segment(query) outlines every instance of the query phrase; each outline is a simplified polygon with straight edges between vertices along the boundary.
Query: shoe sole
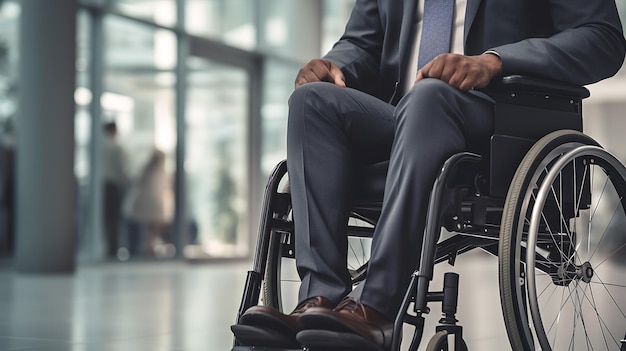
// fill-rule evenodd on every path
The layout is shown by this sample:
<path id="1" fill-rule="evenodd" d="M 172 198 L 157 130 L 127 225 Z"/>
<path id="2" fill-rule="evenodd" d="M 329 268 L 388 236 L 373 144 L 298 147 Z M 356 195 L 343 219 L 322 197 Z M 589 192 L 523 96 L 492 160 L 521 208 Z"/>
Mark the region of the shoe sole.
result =
<path id="1" fill-rule="evenodd" d="M 274 316 L 263 313 L 249 313 L 244 314 L 239 322 L 240 325 L 244 325 L 251 326 L 273 331 L 285 335 L 291 335 L 294 340 L 296 333 L 300 330 L 294 329 L 280 319 Z"/>
<path id="2" fill-rule="evenodd" d="M 338 332 L 358 333 L 350 327 L 346 325 L 340 320 L 331 315 L 314 313 L 304 314 L 299 318 L 298 322 L 302 330 L 326 330 Z"/>
<path id="3" fill-rule="evenodd" d="M 325 330 L 304 330 L 295 335 L 298 342 L 304 346 L 309 347 L 313 351 L 320 349 L 327 351 L 385 351 L 384 349 L 368 340 L 360 335 L 348 332 L 341 332 Z"/>
<path id="4" fill-rule="evenodd" d="M 242 345 L 284 348 L 290 348 L 301 349 L 299 342 L 296 339 L 294 335 L 285 334 L 271 329 L 255 326 L 238 324 L 231 326 L 231 330 L 236 338 Z"/>

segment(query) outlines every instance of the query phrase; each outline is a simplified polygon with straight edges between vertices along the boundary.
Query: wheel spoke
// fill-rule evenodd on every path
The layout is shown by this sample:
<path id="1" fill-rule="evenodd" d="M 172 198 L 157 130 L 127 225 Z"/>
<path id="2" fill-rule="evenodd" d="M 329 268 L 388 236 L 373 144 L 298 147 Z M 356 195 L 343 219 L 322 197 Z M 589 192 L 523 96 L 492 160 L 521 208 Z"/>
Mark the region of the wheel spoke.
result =
<path id="1" fill-rule="evenodd" d="M 361 248 L 362 255 L 361 256 L 361 262 L 363 263 L 367 262 L 367 255 L 363 239 L 359 239 L 360 244 Z M 364 264 L 360 264 L 361 266 Z"/>
<path id="2" fill-rule="evenodd" d="M 584 192 L 584 187 L 588 172 L 587 172 L 589 167 L 584 167 L 584 172 L 580 184 L 580 188 L 577 193 L 576 181 L 573 186 L 574 194 L 574 216 L 577 217 L 580 212 L 580 204 L 582 200 L 582 196 Z M 574 219 L 574 233 L 578 233 L 577 229 L 577 225 L 578 221 Z M 576 162 L 573 163 L 574 169 L 574 179 L 577 180 L 576 171 Z M 585 233 L 589 240 L 591 234 L 590 230 Z M 581 242 L 584 241 L 584 237 L 581 238 Z"/>
<path id="3" fill-rule="evenodd" d="M 605 237 L 615 216 L 618 211 L 617 211 L 620 207 L 622 199 L 623 198 L 620 198 L 615 207 L 611 216 L 611 218 L 609 222 L 606 226 L 603 232 L 597 245 L 594 250 L 589 256 L 588 261 L 591 261 L 593 257 L 597 251 Z M 596 266 L 598 267 L 608 259 L 612 257 L 614 255 L 612 254 L 599 264 Z M 620 250 L 616 251 L 617 252 Z"/>
<path id="4" fill-rule="evenodd" d="M 574 318 L 572 318 L 573 327 L 572 328 L 572 335 L 570 341 L 570 345 L 569 349 L 573 350 L 574 340 L 577 323 L 577 314 L 578 316 L 576 302 L 574 298 L 571 298 L 572 303 L 574 306 Z M 570 297 L 572 296 L 573 292 L 568 285 L 568 289 L 570 292 Z"/>
<path id="5" fill-rule="evenodd" d="M 607 337 L 605 333 L 605 327 L 608 333 L 611 334 L 611 338 L 616 342 L 616 338 L 614 337 L 604 321 L 601 316 L 596 307 L 595 296 L 594 296 L 592 287 L 590 285 L 589 289 L 591 297 L 591 301 L 590 302 L 594 310 L 595 310 L 598 321 L 599 326 L 605 343 L 607 350 L 609 350 L 608 342 L 607 341 Z"/>
<path id="6" fill-rule="evenodd" d="M 560 221 L 560 225 L 561 229 L 560 234 L 563 234 L 563 224 L 565 224 L 566 233 L 571 242 L 574 242 L 574 239 L 566 221 L 563 214 L 562 203 L 560 203 L 553 185 L 550 187 L 552 195 L 554 198 L 559 211 Z M 573 255 L 566 255 L 563 251 L 563 241 L 559 244 L 554 239 L 554 235 L 550 232 L 556 245 L 561 253 L 562 257 L 567 257 L 567 262 L 574 262 L 572 258 L 578 255 L 575 249 Z M 542 211 L 542 216 L 545 222 L 545 218 Z"/>
<path id="7" fill-rule="evenodd" d="M 598 206 L 603 195 L 609 180 L 610 180 L 610 178 L 608 175 L 604 183 L 602 191 L 600 192 L 600 196 L 597 201 L 596 204 L 594 212 L 590 215 L 590 221 L 591 223 L 597 211 L 599 206 Z M 593 184 L 592 185 L 593 187 Z"/>
<path id="8" fill-rule="evenodd" d="M 583 176 L 581 183 L 580 190 L 579 189 L 577 197 L 576 195 L 576 188 L 574 185 L 575 205 L 576 209 L 580 210 L 580 204 L 584 190 L 583 188 L 584 188 L 585 181 L 587 178 L 588 171 L 589 167 L 584 167 L 584 171 Z M 576 171 L 574 171 L 575 176 L 574 179 L 576 179 Z M 574 167 L 576 167 L 576 163 L 574 163 Z M 592 184 L 591 181 L 590 184 Z"/>
<path id="9" fill-rule="evenodd" d="M 537 297 L 540 298 L 547 289 L 554 286 L 553 284 L 549 283 L 548 283 L 544 289 L 539 293 Z M 557 289 L 555 288 L 547 299 L 546 302 L 550 300 L 551 300 L 552 296 L 553 296 Z"/>
<path id="10" fill-rule="evenodd" d="M 559 312 L 552 321 L 549 328 L 548 332 L 551 330 L 552 326 L 560 320 L 561 313 L 560 315 L 560 313 L 571 300 L 574 305 L 572 295 L 574 293 L 572 292 L 568 285 L 567 290 L 569 293 L 565 299 L 566 300 L 563 300 L 563 296 L 564 294 L 566 289 L 563 289 L 562 297 L 561 299 L 561 303 L 559 307 Z"/>
<path id="11" fill-rule="evenodd" d="M 359 258 L 359 254 L 358 256 L 353 246 L 349 242 L 348 245 L 354 257 L 354 258 L 357 262 L 357 267 L 360 267 L 361 265 Z M 349 266 L 349 268 L 356 268 L 351 264 L 350 263 L 348 264 Z M 349 259 L 348 261 L 349 262 Z"/>
<path id="12" fill-rule="evenodd" d="M 583 301 L 582 303 L 583 298 L 588 299 L 586 295 L 586 290 L 589 285 L 587 284 L 583 290 L 582 292 L 582 296 L 578 295 L 581 289 L 579 289 L 580 284 L 579 281 L 576 281 L 575 287 L 577 298 L 577 299 L 579 306 L 579 314 L 581 323 L 583 328 L 587 343 L 587 348 L 589 351 L 590 342 L 590 338 L 589 333 L 587 329 L 587 324 L 585 321 L 583 314 Z M 592 306 L 594 309 L 595 311 L 595 306 Z M 592 349 L 593 351 L 593 347 L 592 345 Z"/>
<path id="13" fill-rule="evenodd" d="M 605 284 L 598 273 L 597 272 L 593 275 L 600 281 L 600 283 L 604 288 L 611 299 L 615 305 L 617 309 L 621 314 L 624 320 L 626 321 L 626 315 L 623 310 L 615 299 L 613 295 L 607 287 L 608 286 L 616 286 L 609 284 Z"/>
<path id="14" fill-rule="evenodd" d="M 610 254 L 604 260 L 599 263 L 595 265 L 596 269 L 603 265 L 606 262 L 612 257 L 614 256 L 620 251 L 626 247 L 626 242 L 620 246 Z"/>
<path id="15" fill-rule="evenodd" d="M 552 329 L 552 327 L 556 325 L 557 329 L 560 321 L 562 308 L 560 308 L 558 313 L 552 321 L 547 331 L 548 334 Z M 564 303 L 563 301 L 564 289 L 562 289 L 560 305 L 561 304 L 562 307 Z M 556 288 L 555 288 L 550 296 L 551 297 L 547 300 L 551 299 L 554 294 L 557 290 Z M 552 285 L 548 284 L 548 287 Z"/>
<path id="16" fill-rule="evenodd" d="M 626 285 L 615 284 L 607 283 L 591 282 L 589 283 L 594 284 L 600 284 L 602 285 L 615 287 L 626 288 Z"/>
<path id="17" fill-rule="evenodd" d="M 566 221 L 563 214 L 562 203 L 562 198 L 561 200 L 559 196 L 557 196 L 554 186 L 551 186 L 550 189 L 559 211 L 561 232 L 562 234 L 563 230 L 563 224 L 565 224 L 566 233 L 571 237 L 571 233 L 570 232 Z M 559 172 L 559 179 L 561 176 L 561 172 Z"/>
<path id="18" fill-rule="evenodd" d="M 604 194 L 610 178 L 611 177 L 607 176 L 597 201 L 596 204 L 594 211 L 590 215 L 588 227 L 588 253 L 590 250 L 591 230 L 593 222 L 593 220 L 597 211 L 599 207 L 600 200 L 601 200 Z M 600 241 L 603 239 L 606 232 L 608 228 L 608 224 L 603 233 Z M 600 246 L 599 243 L 597 247 L 596 245 L 596 251 L 599 246 Z M 591 257 L 590 258 L 587 260 L 591 260 Z M 591 186 L 593 187 L 593 182 Z M 589 255 L 593 256 L 593 254 Z M 595 249 L 594 252 L 595 254 Z"/>

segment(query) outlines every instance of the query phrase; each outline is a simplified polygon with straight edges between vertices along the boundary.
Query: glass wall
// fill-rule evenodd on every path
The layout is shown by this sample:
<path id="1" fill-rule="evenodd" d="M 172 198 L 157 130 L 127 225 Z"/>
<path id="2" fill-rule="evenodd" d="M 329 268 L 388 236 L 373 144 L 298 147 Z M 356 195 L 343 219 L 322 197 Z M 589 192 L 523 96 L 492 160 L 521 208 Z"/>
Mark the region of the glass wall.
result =
<path id="1" fill-rule="evenodd" d="M 256 15 L 260 2 L 256 0 L 185 0 L 185 29 L 191 34 L 220 41 L 233 46 L 251 50 L 257 47 L 258 28 Z"/>
<path id="2" fill-rule="evenodd" d="M 285 135 L 288 98 L 292 90 L 295 74 L 305 61 L 321 55 L 322 41 L 334 41 L 341 33 L 343 25 L 327 23 L 345 22 L 352 0 L 79 0 L 76 67 L 75 168 L 78 190 L 77 222 L 79 259 L 89 261 L 110 257 L 115 259 L 188 257 L 192 258 L 243 257 L 250 254 L 257 225 L 255 211 L 269 170 L 285 156 Z M 10 142 L 17 90 L 19 0 L 3 0 L 0 9 L 0 126 L 3 145 Z M 125 179 L 118 218 L 111 225 L 106 209 L 108 205 L 105 181 L 109 173 L 109 140 L 103 131 L 103 125 L 115 121 L 117 132 L 114 143 L 122 150 Z M 147 191 L 162 204 L 158 210 L 160 219 L 148 218 L 138 208 Z M 10 216 L 0 210 L 0 255 L 8 251 L 9 230 L 4 229 Z M 161 153 L 163 160 L 158 181 L 146 181 L 156 159 Z M 191 47 L 202 41 L 202 50 Z"/>
<path id="3" fill-rule="evenodd" d="M 263 0 L 259 10 L 261 21 L 259 28 L 261 49 L 275 56 L 283 57 L 305 62 L 312 58 L 319 56 L 319 46 L 322 30 L 320 24 L 324 3 L 320 1 L 300 0 Z"/>
<path id="4" fill-rule="evenodd" d="M 176 76 L 175 72 L 177 39 L 173 32 L 108 15 L 104 20 L 104 61 L 102 105 L 102 123 L 116 122 L 117 128 L 117 140 L 125 154 L 126 181 L 118 241 L 119 251 L 116 256 L 122 260 L 132 256 L 165 258 L 174 256 L 172 225 L 174 221 L 174 191 L 175 153 L 177 141 L 176 133 L 175 92 Z M 102 148 L 102 153 L 106 152 L 108 148 Z M 108 155 L 103 154 L 105 161 Z M 162 166 L 155 163 L 162 162 Z"/>
<path id="5" fill-rule="evenodd" d="M 250 83 L 249 74 L 244 69 L 196 57 L 190 57 L 187 62 L 188 66 L 188 75 L 185 126 L 186 126 L 186 154 L 185 161 L 186 197 L 188 228 L 187 245 L 185 249 L 185 257 L 193 259 L 206 257 L 245 256 L 248 252 L 248 246 L 247 201 L 249 197 L 248 181 L 247 126 L 249 112 L 249 100 L 248 87 Z"/>
<path id="6" fill-rule="evenodd" d="M 103 57 L 101 110 L 97 116 L 89 116 L 88 99 L 91 83 L 79 71 L 77 95 L 81 112 L 76 118 L 81 130 L 98 130 L 89 122 L 101 124 L 114 121 L 118 130 L 116 139 L 126 154 L 126 167 L 129 179 L 122 208 L 116 255 L 118 259 L 177 256 L 190 258 L 241 257 L 249 255 L 254 244 L 250 238 L 256 227 L 253 201 L 258 201 L 265 181 L 265 169 L 254 169 L 284 157 L 286 102 L 293 87 L 293 78 L 299 67 L 308 59 L 319 56 L 322 0 L 81 0 L 102 24 L 102 50 L 97 49 L 99 44 L 79 40 L 79 51 Z M 172 188 L 183 191 L 175 194 L 178 218 L 171 218 L 160 226 L 156 249 L 149 234 L 151 226 L 139 220 L 132 210 L 133 200 L 153 148 L 165 153 L 165 172 Z M 91 197 L 91 210 L 100 220 L 91 219 L 91 233 L 82 241 L 89 242 L 90 251 L 102 255 L 112 243 L 104 214 L 106 191 Z M 95 159 L 106 158 L 106 141 L 101 134 L 95 138 L 83 137 L 77 149 L 82 148 L 83 142 L 101 145 L 90 149 Z M 81 166 L 77 173 L 87 175 L 92 184 L 101 181 L 106 169 L 100 169 L 89 177 L 90 169 Z M 305 22 L 298 19 L 304 5 L 310 15 Z M 79 69 L 88 72 L 83 61 L 79 52 Z M 265 77 L 261 84 L 252 83 L 259 77 Z M 259 91 L 251 93 L 251 85 L 259 87 Z M 265 152 L 270 153 L 271 162 L 266 162 Z M 182 33 L 175 33 L 174 27 L 185 29 Z M 252 66 L 250 62 L 268 62 Z M 251 120 L 261 117 L 261 123 Z M 202 49 L 195 47 L 200 41 Z"/>
<path id="7" fill-rule="evenodd" d="M 326 0 L 324 2 L 324 9 L 322 23 L 322 43 L 321 49 L 322 53 L 325 53 L 331 49 L 333 45 L 340 37 L 344 30 L 347 21 L 356 0 L 344 0 L 342 1 Z"/>
<path id="8" fill-rule="evenodd" d="M 137 175 L 154 149 L 158 149 L 171 156 L 176 146 L 175 99 L 174 89 L 176 81 L 176 35 L 172 32 L 156 28 L 111 16 L 104 19 L 105 47 L 104 92 L 102 98 L 103 122 L 117 121 L 121 142 L 129 151 L 129 170 L 131 175 Z M 174 166 L 170 156 L 167 164 L 170 171 Z"/>
<path id="9" fill-rule="evenodd" d="M 263 128 L 262 133 L 263 147 L 262 151 L 261 166 L 263 177 L 267 178 L 272 170 L 278 162 L 286 158 L 286 129 L 288 109 L 287 102 L 293 88 L 295 77 L 300 67 L 299 65 L 286 63 L 279 60 L 268 60 L 265 65 L 266 78 L 264 82 L 264 93 L 262 109 L 262 124 Z"/>
<path id="10" fill-rule="evenodd" d="M 286 129 L 288 109 L 287 102 L 293 88 L 296 75 L 302 63 L 326 53 L 341 36 L 355 0 L 326 0 L 314 7 L 309 3 L 308 11 L 321 11 L 322 26 L 310 24 L 317 29 L 314 34 L 297 31 L 299 17 L 293 17 L 293 13 L 303 12 L 304 4 L 300 1 L 286 0 L 271 0 L 277 6 L 265 8 L 265 44 L 268 50 L 275 50 L 285 57 L 294 57 L 295 61 L 278 58 L 271 58 L 266 60 L 264 68 L 265 78 L 264 82 L 262 113 L 263 122 L 262 127 L 263 152 L 261 158 L 261 167 L 263 176 L 267 176 L 278 162 L 286 157 Z M 300 50 L 302 45 L 308 45 L 304 39 L 311 36 L 316 37 L 321 44 L 319 52 L 314 46 L 310 46 L 305 50 Z M 281 11 L 269 11 L 280 7 Z"/>
<path id="11" fill-rule="evenodd" d="M 177 0 L 110 0 L 110 4 L 114 10 L 117 10 L 126 15 L 150 21 L 163 26 L 175 26 L 177 18 Z"/>

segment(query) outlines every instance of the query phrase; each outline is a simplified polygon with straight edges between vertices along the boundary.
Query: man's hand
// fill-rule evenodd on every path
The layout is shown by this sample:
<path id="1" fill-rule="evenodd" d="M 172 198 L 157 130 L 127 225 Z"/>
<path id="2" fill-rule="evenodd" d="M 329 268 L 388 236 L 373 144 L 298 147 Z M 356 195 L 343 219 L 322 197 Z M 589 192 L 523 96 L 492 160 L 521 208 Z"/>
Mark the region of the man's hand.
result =
<path id="1" fill-rule="evenodd" d="M 314 82 L 328 82 L 333 83 L 341 87 L 346 87 L 344 75 L 337 65 L 327 60 L 319 59 L 313 59 L 303 66 L 298 73 L 295 82 L 295 87 L 297 88 L 304 84 Z"/>
<path id="2" fill-rule="evenodd" d="M 475 88 L 482 88 L 487 86 L 493 78 L 501 72 L 502 65 L 499 57 L 493 54 L 487 53 L 477 56 L 467 56 L 456 54 L 441 54 L 425 65 L 417 72 L 416 83 L 425 78 L 434 78 L 439 79 L 463 91 L 468 91 Z"/>

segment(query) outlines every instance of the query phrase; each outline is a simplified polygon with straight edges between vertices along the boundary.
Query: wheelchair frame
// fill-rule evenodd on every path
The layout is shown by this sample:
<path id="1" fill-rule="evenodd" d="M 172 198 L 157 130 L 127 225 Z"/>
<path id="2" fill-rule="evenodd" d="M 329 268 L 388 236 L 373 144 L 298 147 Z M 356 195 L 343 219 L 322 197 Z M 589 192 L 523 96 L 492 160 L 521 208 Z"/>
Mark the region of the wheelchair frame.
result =
<path id="1" fill-rule="evenodd" d="M 414 325 L 415 329 L 409 350 L 417 350 L 422 340 L 425 317 L 429 312 L 428 303 L 441 302 L 444 316 L 428 346 L 428 350 L 447 350 L 447 335 L 454 335 L 456 350 L 467 350 L 462 334 L 462 327 L 457 325 L 456 314 L 458 290 L 458 274 L 445 273 L 443 291 L 429 291 L 435 264 L 446 261 L 452 265 L 459 254 L 478 248 L 497 256 L 502 249 L 501 219 L 508 201 L 505 197 L 513 178 L 518 176 L 515 171 L 536 141 L 549 133 L 568 128 L 574 131 L 562 133 L 556 137 L 575 139 L 580 144 L 595 145 L 594 141 L 587 137 L 569 137 L 575 131 L 582 131 L 582 100 L 590 95 L 585 88 L 552 83 L 518 76 L 504 78 L 490 94 L 496 101 L 494 133 L 489 144 L 471 145 L 472 152 L 463 152 L 453 155 L 444 162 L 431 193 L 420 259 L 395 320 L 391 351 L 400 351 L 403 323 Z M 281 161 L 273 171 L 266 187 L 253 269 L 248 271 L 242 300 L 237 316 L 237 322 L 246 309 L 258 303 L 262 285 L 268 274 L 267 264 L 275 243 L 271 244 L 271 240 L 277 240 L 281 252 L 278 257 L 295 257 L 293 246 L 293 228 L 289 218 L 289 194 L 278 192 L 279 185 L 286 173 L 286 161 Z M 507 324 L 507 332 L 515 350 L 531 350 L 535 346 L 530 344 Z M 358 205 L 353 212 L 354 216 L 374 224 L 377 218 L 368 218 L 369 211 L 376 210 L 380 203 Z M 347 233 L 351 236 L 371 236 L 374 229 L 349 225 Z M 264 295 L 265 305 L 278 306 L 280 297 Z M 440 241 L 441 227 L 459 234 Z M 233 351 L 253 350 L 251 347 L 238 346 L 236 340 Z M 363 267 L 355 279 L 363 280 L 366 267 Z M 580 182 L 580 188 L 588 192 L 591 188 Z M 286 237 L 274 236 L 275 232 L 286 233 Z M 580 177 L 574 173 L 575 187 Z M 414 315 L 408 312 L 411 303 Z M 626 350 L 623 340 L 620 351 Z M 626 170 L 621 176 L 626 180 Z M 266 350 L 256 346 L 255 350 Z"/>

